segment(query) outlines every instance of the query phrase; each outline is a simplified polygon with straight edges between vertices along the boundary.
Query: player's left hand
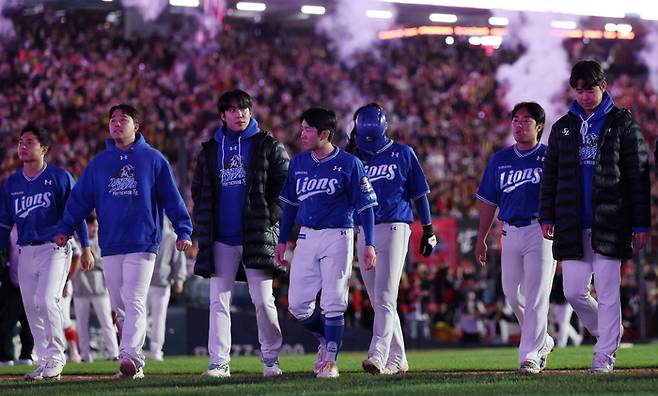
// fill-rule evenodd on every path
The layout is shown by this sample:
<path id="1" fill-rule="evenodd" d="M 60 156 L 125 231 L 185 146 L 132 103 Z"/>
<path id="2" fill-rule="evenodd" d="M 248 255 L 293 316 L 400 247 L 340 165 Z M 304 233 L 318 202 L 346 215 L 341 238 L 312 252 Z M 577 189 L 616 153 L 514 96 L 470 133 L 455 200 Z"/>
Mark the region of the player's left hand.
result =
<path id="1" fill-rule="evenodd" d="M 376 254 L 374 246 L 366 245 L 364 251 L 364 262 L 366 270 L 370 270 L 376 267 Z"/>
<path id="2" fill-rule="evenodd" d="M 83 247 L 82 250 L 81 261 L 81 265 L 83 269 L 83 270 L 88 271 L 87 272 L 92 270 L 93 269 L 95 264 L 95 260 L 91 251 L 91 247 Z"/>
<path id="3" fill-rule="evenodd" d="M 177 240 L 176 245 L 176 249 L 179 251 L 184 251 L 190 247 L 191 245 L 192 247 L 192 243 L 190 240 L 186 240 L 182 239 L 181 240 Z"/>
<path id="4" fill-rule="evenodd" d="M 648 233 L 646 232 L 636 232 L 638 233 L 634 233 L 634 247 L 637 249 L 641 249 L 646 245 L 648 238 Z"/>
<path id="5" fill-rule="evenodd" d="M 437 243 L 437 239 L 431 224 L 427 225 L 423 225 L 423 235 L 420 241 L 420 254 L 425 257 L 429 257 L 432 253 Z"/>
<path id="6" fill-rule="evenodd" d="M 182 293 L 184 289 L 183 286 L 183 282 L 179 281 L 175 281 L 173 285 L 173 290 L 175 294 L 180 294 Z"/>

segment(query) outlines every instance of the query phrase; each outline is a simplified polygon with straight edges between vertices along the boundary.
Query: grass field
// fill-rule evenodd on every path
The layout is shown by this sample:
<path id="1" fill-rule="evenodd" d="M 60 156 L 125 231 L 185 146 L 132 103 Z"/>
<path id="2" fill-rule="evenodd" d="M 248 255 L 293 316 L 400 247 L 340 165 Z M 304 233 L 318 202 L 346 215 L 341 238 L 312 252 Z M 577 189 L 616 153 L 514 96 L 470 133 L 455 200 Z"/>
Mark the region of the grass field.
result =
<path id="1" fill-rule="evenodd" d="M 261 377 L 261 364 L 257 357 L 237 357 L 231 361 L 232 378 L 227 379 L 202 378 L 199 374 L 206 369 L 207 359 L 202 357 L 171 357 L 162 362 L 148 362 L 145 371 L 146 379 L 138 381 L 113 381 L 109 377 L 117 371 L 117 362 L 96 362 L 89 364 L 70 364 L 66 366 L 62 381 L 25 383 L 21 376 L 30 369 L 24 367 L 0 367 L 0 395 L 82 395 L 89 396 L 102 394 L 125 395 L 269 395 L 406 395 L 411 396 L 437 394 L 469 395 L 474 394 L 531 394 L 554 395 L 577 394 L 603 395 L 637 394 L 658 395 L 658 345 L 639 345 L 618 350 L 615 373 L 608 375 L 596 375 L 588 373 L 592 350 L 591 346 L 557 349 L 550 355 L 547 370 L 539 376 L 522 376 L 516 374 L 516 348 L 446 349 L 427 351 L 410 351 L 407 356 L 412 370 L 408 374 L 393 376 L 372 376 L 361 371 L 360 363 L 366 353 L 344 353 L 339 356 L 340 378 L 332 380 L 315 379 L 311 372 L 315 355 L 281 356 L 282 378 L 266 379 Z"/>

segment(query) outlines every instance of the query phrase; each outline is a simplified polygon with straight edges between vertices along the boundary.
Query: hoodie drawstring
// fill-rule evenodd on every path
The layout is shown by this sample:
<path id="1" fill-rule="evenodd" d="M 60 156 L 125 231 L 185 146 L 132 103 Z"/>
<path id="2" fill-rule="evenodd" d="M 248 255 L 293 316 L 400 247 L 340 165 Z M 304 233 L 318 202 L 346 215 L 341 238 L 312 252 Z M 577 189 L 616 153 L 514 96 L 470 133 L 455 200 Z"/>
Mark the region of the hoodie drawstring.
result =
<path id="1" fill-rule="evenodd" d="M 580 134 L 581 138 L 581 142 L 585 142 L 585 136 L 587 135 L 589 127 L 589 120 L 593 117 L 595 113 L 591 114 L 587 119 L 585 119 L 579 114 L 580 119 L 581 117 Z"/>
<path id="2" fill-rule="evenodd" d="M 224 173 L 225 153 L 225 136 L 222 136 L 222 156 L 221 171 L 220 175 L 222 186 L 224 181 L 223 179 Z"/>

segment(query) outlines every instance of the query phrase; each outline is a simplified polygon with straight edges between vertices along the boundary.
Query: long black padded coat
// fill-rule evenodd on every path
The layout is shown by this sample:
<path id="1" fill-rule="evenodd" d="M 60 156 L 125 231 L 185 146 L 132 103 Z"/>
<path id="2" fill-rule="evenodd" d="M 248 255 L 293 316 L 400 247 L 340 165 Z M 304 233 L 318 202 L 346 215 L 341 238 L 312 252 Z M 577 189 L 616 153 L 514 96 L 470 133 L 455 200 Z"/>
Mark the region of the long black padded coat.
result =
<path id="1" fill-rule="evenodd" d="M 649 228 L 650 224 L 650 190 L 648 152 L 642 132 L 628 110 L 614 107 L 606 117 L 598 144 L 595 168 L 592 183 L 593 214 L 592 225 L 592 248 L 594 252 L 614 258 L 629 259 L 633 253 L 633 227 Z M 584 256 L 581 223 L 581 190 L 578 139 L 581 121 L 576 115 L 569 113 L 557 121 L 552 127 L 545 159 L 540 196 L 540 221 L 554 223 L 553 255 L 556 260 L 580 259 Z"/>
<path id="2" fill-rule="evenodd" d="M 289 157 L 283 145 L 268 132 L 262 131 L 251 137 L 251 141 L 246 182 L 246 200 L 243 213 L 244 237 L 242 263 L 247 268 L 270 270 L 274 273 L 281 271 L 274 258 L 274 251 L 277 243 L 283 204 L 278 198 L 287 177 Z M 215 224 L 217 220 L 219 189 L 217 172 L 218 166 L 217 157 L 219 146 L 215 139 L 202 143 L 202 149 L 198 156 L 191 187 L 192 197 L 194 204 L 193 217 L 194 225 L 194 237 L 198 242 L 198 252 L 194 268 L 194 274 L 207 278 L 213 276 L 215 272 L 213 246 L 215 239 Z M 237 277 L 242 278 L 242 270 Z"/>

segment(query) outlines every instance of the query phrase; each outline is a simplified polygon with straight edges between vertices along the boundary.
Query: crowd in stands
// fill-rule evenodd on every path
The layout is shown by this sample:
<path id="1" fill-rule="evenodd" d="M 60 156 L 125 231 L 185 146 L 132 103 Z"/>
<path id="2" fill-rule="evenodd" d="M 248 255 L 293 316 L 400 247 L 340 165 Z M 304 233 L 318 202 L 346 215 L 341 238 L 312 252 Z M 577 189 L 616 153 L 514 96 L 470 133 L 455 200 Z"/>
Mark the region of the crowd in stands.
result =
<path id="1" fill-rule="evenodd" d="M 334 109 L 340 116 L 342 128 L 337 144 L 343 146 L 351 125 L 351 114 L 364 103 L 378 101 L 388 113 L 390 136 L 414 147 L 423 165 L 431 187 L 431 210 L 434 217 L 473 218 L 479 213 L 475 193 L 483 169 L 492 152 L 504 147 L 509 130 L 509 109 L 503 100 L 504 90 L 495 79 L 497 66 L 515 61 L 521 50 L 487 51 L 460 41 L 448 46 L 442 38 L 422 37 L 377 43 L 376 50 L 357 54 L 350 68 L 333 53 L 326 39 L 311 32 L 289 32 L 277 27 L 246 22 L 225 25 L 218 37 L 199 40 L 186 25 L 166 37 L 125 37 L 122 28 L 93 15 L 67 15 L 65 19 L 40 15 L 15 19 L 16 37 L 3 40 L 0 62 L 0 181 L 17 168 L 16 135 L 30 121 L 49 129 L 56 143 L 46 159 L 65 167 L 78 177 L 94 154 L 104 149 L 110 105 L 122 102 L 138 107 L 142 114 L 141 130 L 148 142 L 167 155 L 189 204 L 189 182 L 201 142 L 207 140 L 218 126 L 217 98 L 225 89 L 242 88 L 255 98 L 254 114 L 261 127 L 285 143 L 291 155 L 299 151 L 298 115 L 314 104 Z M 484 269 L 475 266 L 473 261 L 455 269 L 444 263 L 431 266 L 409 262 L 400 287 L 399 308 L 411 337 L 431 337 L 443 342 L 509 340 L 503 323 L 515 321 L 504 303 L 496 259 Z M 572 40 L 564 43 L 572 61 L 592 55 L 603 61 L 610 71 L 609 91 L 618 106 L 630 108 L 639 122 L 651 149 L 658 134 L 658 94 L 648 81 L 645 69 L 626 56 L 638 43 Z M 648 255 L 642 260 L 642 274 L 645 278 L 649 336 L 658 337 L 658 290 L 655 264 L 658 235 L 654 227 Z M 638 336 L 639 292 L 634 268 L 631 261 L 624 266 L 622 293 L 627 340 Z M 372 319 L 365 289 L 356 276 L 352 283 L 350 323 L 368 326 Z M 285 280 L 280 280 L 279 301 L 285 307 Z M 658 224 L 658 210 L 653 209 L 653 224 Z M 653 181 L 652 195 L 658 195 L 658 185 Z M 565 81 L 565 104 L 569 100 Z"/>

